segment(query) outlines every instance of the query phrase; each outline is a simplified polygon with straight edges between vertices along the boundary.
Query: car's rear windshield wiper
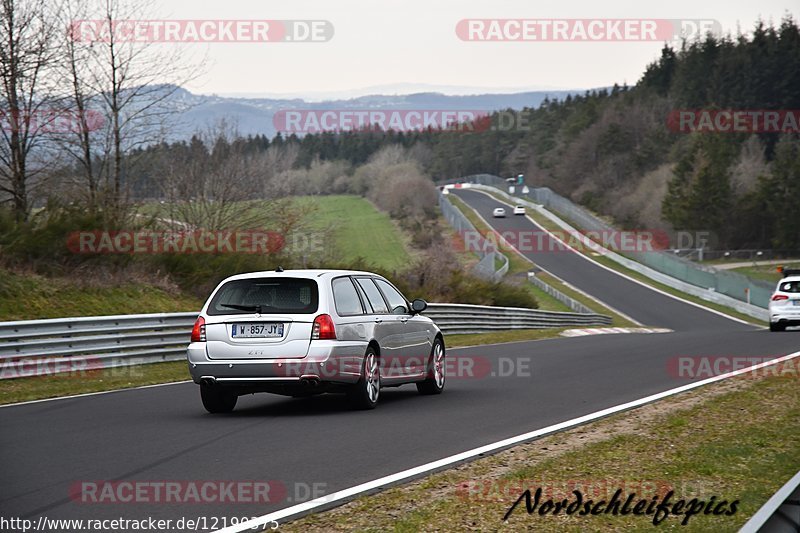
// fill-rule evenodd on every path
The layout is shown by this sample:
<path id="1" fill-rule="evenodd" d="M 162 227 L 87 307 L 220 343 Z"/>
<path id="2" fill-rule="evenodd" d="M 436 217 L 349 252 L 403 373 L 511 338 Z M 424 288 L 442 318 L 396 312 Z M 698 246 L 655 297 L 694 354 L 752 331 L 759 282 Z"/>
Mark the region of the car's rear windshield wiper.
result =
<path id="1" fill-rule="evenodd" d="M 264 308 L 270 308 L 273 306 L 264 305 L 260 304 L 256 305 L 251 305 L 229 304 L 221 303 L 220 306 L 221 306 L 238 310 L 256 312 L 260 314 L 262 313 Z"/>

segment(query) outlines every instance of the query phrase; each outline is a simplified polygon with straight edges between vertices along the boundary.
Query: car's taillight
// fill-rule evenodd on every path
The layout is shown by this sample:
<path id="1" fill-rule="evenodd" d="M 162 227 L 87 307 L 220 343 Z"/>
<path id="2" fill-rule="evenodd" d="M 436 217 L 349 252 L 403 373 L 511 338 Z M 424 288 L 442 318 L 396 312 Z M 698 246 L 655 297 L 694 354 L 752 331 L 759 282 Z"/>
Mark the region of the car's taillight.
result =
<path id="1" fill-rule="evenodd" d="M 198 317 L 193 327 L 191 335 L 191 342 L 206 342 L 206 330 L 205 321 L 202 316 Z"/>
<path id="2" fill-rule="evenodd" d="M 321 314 L 314 319 L 311 338 L 313 340 L 323 340 L 327 339 L 329 340 L 336 339 L 335 327 L 332 318 L 327 314 Z"/>
<path id="3" fill-rule="evenodd" d="M 788 296 L 781 294 L 776 294 L 772 296 L 772 301 L 787 300 L 788 300 Z"/>

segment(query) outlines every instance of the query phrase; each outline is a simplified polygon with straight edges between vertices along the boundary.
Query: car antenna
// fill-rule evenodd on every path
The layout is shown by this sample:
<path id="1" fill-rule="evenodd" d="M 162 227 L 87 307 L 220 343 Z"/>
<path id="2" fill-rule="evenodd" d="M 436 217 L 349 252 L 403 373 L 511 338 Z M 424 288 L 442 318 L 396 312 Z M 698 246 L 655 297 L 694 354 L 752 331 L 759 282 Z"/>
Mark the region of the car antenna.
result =
<path id="1" fill-rule="evenodd" d="M 278 266 L 275 271 L 278 272 L 284 272 L 284 270 L 282 266 Z"/>

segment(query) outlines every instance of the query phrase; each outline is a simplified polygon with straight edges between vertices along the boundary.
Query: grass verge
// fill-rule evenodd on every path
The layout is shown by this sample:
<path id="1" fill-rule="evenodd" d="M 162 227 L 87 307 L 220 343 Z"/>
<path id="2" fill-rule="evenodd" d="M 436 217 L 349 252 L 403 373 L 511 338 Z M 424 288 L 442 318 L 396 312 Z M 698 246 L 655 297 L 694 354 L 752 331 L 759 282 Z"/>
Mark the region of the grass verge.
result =
<path id="1" fill-rule="evenodd" d="M 130 388 L 141 386 L 188 380 L 190 377 L 186 361 L 176 361 L 105 369 L 89 370 L 84 372 L 1 380 L 0 385 L 0 405 L 63 396 Z"/>
<path id="2" fill-rule="evenodd" d="M 567 285 L 562 281 L 554 276 L 546 273 L 541 273 L 536 275 L 548 284 L 581 303 L 594 312 L 612 316 L 612 327 L 628 327 L 637 325 L 627 318 L 608 308 L 600 302 L 577 290 Z M 454 206 L 458 207 L 476 228 L 480 232 L 487 232 L 492 230 L 486 224 L 469 205 L 455 195 L 450 195 L 450 199 Z M 535 266 L 533 262 L 520 254 L 513 251 L 509 251 L 504 254 L 509 258 L 509 275 L 526 273 Z M 557 302 L 562 309 L 558 310 L 571 311 L 568 307 L 537 288 L 531 284 L 526 282 L 531 288 L 536 289 L 534 293 L 538 301 L 540 293 Z"/>
<path id="3" fill-rule="evenodd" d="M 721 312 L 753 324 L 766 326 L 767 322 L 759 320 L 739 312 L 729 307 L 717 304 L 672 288 L 655 281 L 648 277 L 631 270 L 610 259 L 581 249 L 579 252 L 612 269 L 625 274 L 646 284 L 678 297 Z M 534 210 L 528 209 L 526 214 L 547 231 L 559 232 L 564 230 L 552 221 Z M 492 191 L 481 191 L 501 202 L 508 203 L 506 199 Z M 564 220 L 569 224 L 576 227 L 572 221 Z"/>
<path id="4" fill-rule="evenodd" d="M 585 498 L 609 500 L 618 487 L 623 490 L 623 499 L 634 491 L 641 500 L 658 496 L 660 502 L 669 490 L 675 490 L 671 501 L 696 499 L 707 502 L 715 495 L 715 503 L 738 501 L 737 512 L 729 516 L 693 515 L 684 527 L 681 523 L 685 516 L 671 515 L 658 525 L 661 530 L 688 531 L 736 531 L 774 492 L 800 469 L 800 393 L 796 375 L 743 376 L 716 383 L 564 432 L 558 433 L 374 495 L 363 497 L 335 509 L 281 525 L 282 531 L 311 533 L 325 531 L 587 531 L 653 531 L 653 515 L 641 516 L 538 514 L 527 515 L 523 501 L 505 523 L 502 519 L 508 509 L 525 489 L 543 488 L 543 500 L 573 498 L 572 490 L 581 490 Z"/>
<path id="5" fill-rule="evenodd" d="M 611 309 L 584 293 L 573 288 L 558 278 L 546 272 L 540 272 L 537 277 L 566 295 L 581 303 L 585 306 L 600 314 L 611 316 L 612 320 L 611 327 L 634 327 L 639 325 Z"/>
<path id="6" fill-rule="evenodd" d="M 755 318 L 735 310 L 726 306 L 707 301 L 703 299 L 683 292 L 655 281 L 648 277 L 627 268 L 604 256 L 594 256 L 591 258 L 601 264 L 669 294 L 671 294 L 680 298 L 720 312 L 752 324 L 766 326 L 767 322 Z"/>
<path id="7" fill-rule="evenodd" d="M 535 298 L 538 304 L 538 309 L 547 311 L 568 312 L 572 312 L 572 310 L 566 305 L 549 294 L 540 289 L 536 286 L 526 281 L 524 284 L 525 289 L 529 291 Z"/>
<path id="8" fill-rule="evenodd" d="M 756 325 L 767 325 L 766 321 L 762 321 L 723 305 L 717 304 L 664 285 L 646 276 L 631 270 L 608 258 L 598 254 L 591 253 L 579 248 L 579 252 L 597 262 L 611 269 L 626 275 L 662 291 L 680 298 L 723 313 Z M 564 230 L 552 221 L 534 210 L 529 209 L 526 214 L 547 231 L 559 232 Z M 499 201 L 508 202 L 495 193 L 486 192 Z M 566 222 L 574 226 L 570 221 Z"/>
<path id="9" fill-rule="evenodd" d="M 563 331 L 569 328 L 549 328 L 547 329 L 532 329 L 510 330 L 487 333 L 451 335 L 446 336 L 445 341 L 448 348 L 455 348 L 469 346 L 491 344 L 537 340 L 556 337 Z"/>
<path id="10" fill-rule="evenodd" d="M 572 310 L 561 302 L 532 284 L 524 280 L 522 286 L 532 294 L 538 303 L 538 308 L 542 310 L 553 311 L 568 312 Z M 531 261 L 512 252 L 507 252 L 503 254 L 509 259 L 509 268 L 507 276 L 511 277 L 514 276 L 527 275 L 527 273 L 534 265 Z M 471 208 L 455 195 L 450 195 L 449 199 L 453 205 L 459 209 L 482 234 L 491 230 Z M 459 255 L 462 259 L 465 253 L 476 258 L 476 254 L 466 251 L 464 252 L 458 251 Z M 499 260 L 497 260 L 496 269 L 501 266 Z"/>
<path id="11" fill-rule="evenodd" d="M 457 196 L 450 194 L 449 199 L 453 205 L 459 209 L 481 234 L 485 234 L 489 232 L 493 231 L 473 209 Z M 531 261 L 513 252 L 503 252 L 509 261 L 509 274 L 511 274 L 529 271 L 533 265 Z"/>

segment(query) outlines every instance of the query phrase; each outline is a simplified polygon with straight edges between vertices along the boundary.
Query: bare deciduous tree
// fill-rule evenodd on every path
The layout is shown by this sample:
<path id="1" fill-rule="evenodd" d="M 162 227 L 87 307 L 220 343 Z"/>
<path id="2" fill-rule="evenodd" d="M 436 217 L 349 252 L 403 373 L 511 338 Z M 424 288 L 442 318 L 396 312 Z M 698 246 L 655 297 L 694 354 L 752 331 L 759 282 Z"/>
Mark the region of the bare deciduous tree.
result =
<path id="1" fill-rule="evenodd" d="M 152 3 L 148 0 L 94 0 L 87 4 L 85 0 L 64 0 L 74 5 L 68 12 L 87 19 L 73 19 L 66 31 L 65 38 L 70 41 L 65 70 L 71 83 L 70 94 L 75 110 L 98 110 L 105 119 L 100 131 L 84 120 L 74 140 L 78 149 L 72 152 L 85 174 L 85 181 L 91 189 L 99 186 L 98 171 L 106 181 L 110 207 L 120 207 L 127 193 L 124 189 L 125 157 L 132 149 L 155 142 L 169 130 L 168 121 L 179 110 L 171 97 L 186 83 L 201 74 L 203 61 L 191 59 L 181 43 L 163 43 L 133 38 L 127 33 L 117 30 L 121 21 L 143 21 L 150 17 Z M 94 160 L 100 158 L 100 169 Z"/>
<path id="2" fill-rule="evenodd" d="M 63 78 L 64 107 L 75 112 L 74 128 L 54 138 L 57 144 L 67 157 L 67 164 L 76 164 L 79 175 L 69 181 L 68 185 L 77 185 L 78 191 L 84 191 L 86 204 L 89 211 L 93 212 L 98 208 L 100 188 L 107 166 L 102 164 L 108 157 L 108 143 L 104 142 L 104 131 L 99 120 L 100 115 L 99 95 L 92 93 L 86 83 L 89 75 L 91 43 L 82 41 L 76 33 L 78 21 L 85 20 L 88 16 L 89 4 L 80 0 L 64 0 L 58 15 L 58 21 L 63 53 L 62 58 L 58 65 L 58 73 Z"/>
<path id="3" fill-rule="evenodd" d="M 46 134 L 49 122 L 53 120 L 52 110 L 48 109 L 52 88 L 48 75 L 57 54 L 57 47 L 54 41 L 54 18 L 47 0 L 0 0 L 0 110 L 2 114 L 0 126 L 0 190 L 10 197 L 16 219 L 20 221 L 27 218 L 31 206 L 29 199 L 31 188 L 47 167 L 42 157 L 38 157 L 36 152 Z"/>
<path id="4" fill-rule="evenodd" d="M 240 137 L 236 129 L 221 121 L 206 131 L 195 135 L 184 160 L 165 162 L 164 166 L 167 170 L 163 178 L 162 186 L 171 210 L 170 218 L 193 227 L 213 230 L 263 227 L 266 212 L 259 209 L 249 209 L 244 203 L 256 197 L 262 198 L 262 166 L 257 156 L 246 152 L 244 144 L 235 140 Z"/>

